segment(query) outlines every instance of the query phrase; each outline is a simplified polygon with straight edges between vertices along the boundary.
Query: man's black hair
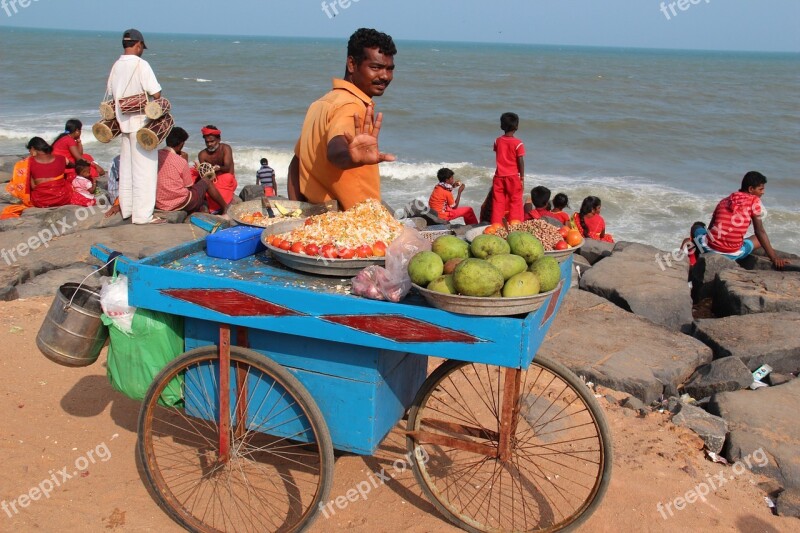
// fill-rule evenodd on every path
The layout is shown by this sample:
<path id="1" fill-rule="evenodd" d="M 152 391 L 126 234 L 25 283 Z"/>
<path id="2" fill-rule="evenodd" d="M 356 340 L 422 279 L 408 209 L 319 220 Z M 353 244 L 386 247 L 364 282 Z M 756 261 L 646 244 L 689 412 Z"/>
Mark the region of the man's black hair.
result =
<path id="1" fill-rule="evenodd" d="M 439 182 L 444 182 L 454 175 L 454 173 L 451 169 L 447 168 L 441 168 L 437 173 L 437 177 Z"/>
<path id="2" fill-rule="evenodd" d="M 263 158 L 260 160 L 260 164 L 263 165 L 268 165 L 268 160 L 267 158 Z"/>
<path id="3" fill-rule="evenodd" d="M 122 45 L 124 49 L 131 48 L 136 45 L 139 41 L 123 39 L 122 41 Z"/>
<path id="4" fill-rule="evenodd" d="M 385 55 L 393 56 L 397 54 L 397 50 L 391 36 L 373 29 L 367 28 L 361 28 L 352 34 L 349 40 L 347 50 L 348 57 L 353 57 L 357 66 L 366 58 L 365 49 L 378 48 L 381 53 Z"/>
<path id="5" fill-rule="evenodd" d="M 751 171 L 746 173 L 742 180 L 740 192 L 748 192 L 750 187 L 757 187 L 767 183 L 767 179 L 764 175 L 759 172 L 755 171 Z"/>
<path id="6" fill-rule="evenodd" d="M 539 208 L 546 207 L 550 201 L 551 191 L 547 188 L 543 186 L 535 186 L 531 191 L 531 199 L 534 207 Z"/>
<path id="7" fill-rule="evenodd" d="M 501 126 L 501 130 L 507 133 L 518 130 L 519 122 L 519 118 L 517 114 L 511 112 L 507 112 L 502 114 L 500 120 Z"/>
<path id="8" fill-rule="evenodd" d="M 188 132 L 184 129 L 180 127 L 174 127 L 167 136 L 166 141 L 166 145 L 171 148 L 174 148 L 187 141 L 189 137 Z"/>

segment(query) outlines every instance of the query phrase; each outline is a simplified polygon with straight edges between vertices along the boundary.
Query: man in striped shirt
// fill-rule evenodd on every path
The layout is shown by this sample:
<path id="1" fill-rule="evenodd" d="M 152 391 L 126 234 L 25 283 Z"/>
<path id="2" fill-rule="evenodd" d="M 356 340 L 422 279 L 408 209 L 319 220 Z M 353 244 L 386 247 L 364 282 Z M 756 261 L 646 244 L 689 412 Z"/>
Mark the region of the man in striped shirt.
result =
<path id="1" fill-rule="evenodd" d="M 277 185 L 274 170 L 269 166 L 267 158 L 262 158 L 260 161 L 261 166 L 257 173 L 257 183 L 263 187 L 264 189 L 265 196 L 275 196 L 277 193 Z"/>
<path id="2" fill-rule="evenodd" d="M 721 254 L 735 260 L 743 259 L 757 249 L 762 248 L 776 269 L 782 270 L 789 262 L 779 257 L 772 247 L 762 222 L 763 208 L 760 198 L 764 195 L 767 178 L 759 172 L 751 171 L 744 176 L 740 190 L 721 200 L 715 210 L 707 230 L 701 227 L 695 228 L 693 238 L 704 253 L 711 252 Z M 752 222 L 755 234 L 746 239 L 745 235 Z"/>

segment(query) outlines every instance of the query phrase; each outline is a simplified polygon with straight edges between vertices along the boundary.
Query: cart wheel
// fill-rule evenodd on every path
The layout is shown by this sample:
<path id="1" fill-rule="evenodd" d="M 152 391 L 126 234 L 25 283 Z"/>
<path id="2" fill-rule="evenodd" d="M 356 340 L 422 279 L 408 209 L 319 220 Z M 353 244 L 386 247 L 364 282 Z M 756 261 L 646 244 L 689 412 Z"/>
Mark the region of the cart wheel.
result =
<path id="1" fill-rule="evenodd" d="M 319 505 L 329 495 L 333 474 L 333 449 L 326 423 L 314 401 L 297 379 L 275 362 L 257 352 L 231 346 L 229 451 L 226 458 L 220 449 L 219 396 L 219 360 L 216 346 L 206 346 L 186 353 L 173 361 L 160 372 L 146 394 L 138 420 L 138 449 L 147 479 L 160 503 L 172 518 L 191 531 L 216 531 L 291 532 L 303 530 L 314 518 Z"/>
<path id="2" fill-rule="evenodd" d="M 538 356 L 526 371 L 448 360 L 428 378 L 417 395 L 409 415 L 407 443 L 415 475 L 427 497 L 453 523 L 470 532 L 543 531 L 571 530 L 585 521 L 600 503 L 610 481 L 612 460 L 610 433 L 601 410 L 589 389 L 568 368 Z M 502 415 L 505 411 L 510 427 L 505 430 L 510 435 L 505 455 L 500 440 Z M 504 410 L 504 392 L 510 400 Z"/>

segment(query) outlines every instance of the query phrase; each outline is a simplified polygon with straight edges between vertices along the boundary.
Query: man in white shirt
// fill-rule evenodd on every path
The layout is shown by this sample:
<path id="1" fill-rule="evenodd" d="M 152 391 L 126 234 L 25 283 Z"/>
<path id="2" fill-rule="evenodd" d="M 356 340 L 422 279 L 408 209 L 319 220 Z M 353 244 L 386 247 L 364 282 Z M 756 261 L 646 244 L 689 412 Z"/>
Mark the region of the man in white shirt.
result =
<path id="1" fill-rule="evenodd" d="M 121 113 L 119 100 L 123 98 L 145 93 L 156 99 L 161 97 L 161 88 L 149 64 L 141 57 L 146 46 L 141 32 L 135 29 L 124 31 L 122 42 L 124 53 L 113 66 L 108 81 L 107 89 L 116 103 L 116 116 L 120 126 L 122 143 L 120 156 L 119 177 L 119 193 L 120 207 L 123 218 L 131 217 L 133 224 L 163 223 L 164 220 L 153 216 L 156 197 L 158 165 L 158 152 L 145 150 L 136 143 L 136 132 L 148 122 L 144 113 Z"/>

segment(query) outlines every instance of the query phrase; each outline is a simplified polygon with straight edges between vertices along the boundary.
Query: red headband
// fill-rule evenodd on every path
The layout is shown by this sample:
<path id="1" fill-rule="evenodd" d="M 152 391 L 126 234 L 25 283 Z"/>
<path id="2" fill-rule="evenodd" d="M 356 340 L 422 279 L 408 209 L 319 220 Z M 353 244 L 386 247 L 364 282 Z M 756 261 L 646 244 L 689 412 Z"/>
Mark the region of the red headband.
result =
<path id="1" fill-rule="evenodd" d="M 201 132 L 202 136 L 213 135 L 218 136 L 216 137 L 221 137 L 221 131 L 217 129 L 209 128 L 205 128 L 205 127 L 201 129 Z"/>

